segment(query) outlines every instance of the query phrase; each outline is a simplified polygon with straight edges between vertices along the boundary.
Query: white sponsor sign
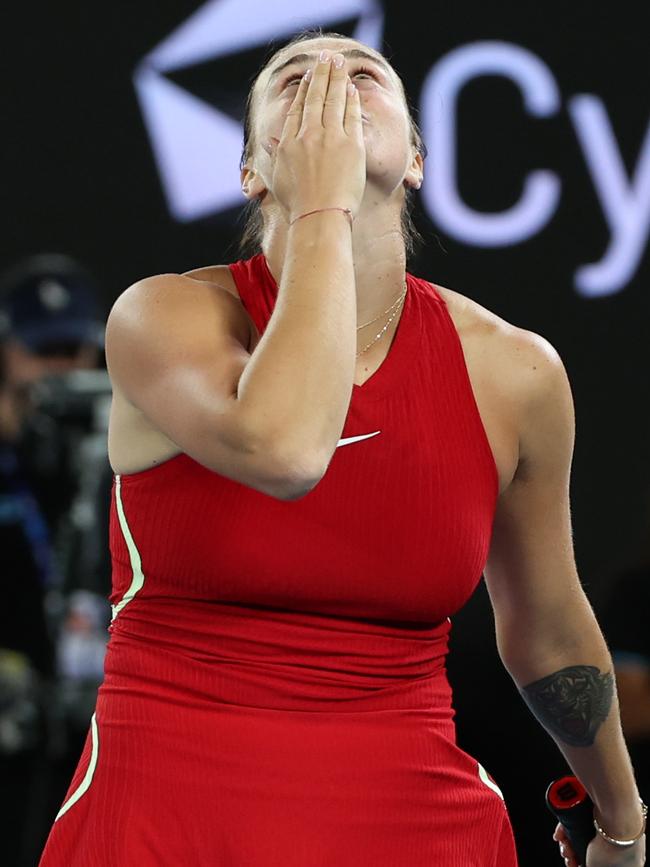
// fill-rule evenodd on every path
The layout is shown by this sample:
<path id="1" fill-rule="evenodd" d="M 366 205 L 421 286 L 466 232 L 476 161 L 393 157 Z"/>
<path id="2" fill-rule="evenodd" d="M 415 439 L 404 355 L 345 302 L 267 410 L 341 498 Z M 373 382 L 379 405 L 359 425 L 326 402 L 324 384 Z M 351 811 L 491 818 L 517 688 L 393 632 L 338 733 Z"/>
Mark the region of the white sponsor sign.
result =
<path id="1" fill-rule="evenodd" d="M 463 202 L 458 191 L 456 119 L 457 102 L 461 91 L 471 80 L 488 75 L 501 75 L 512 81 L 521 91 L 524 108 L 531 116 L 545 118 L 558 113 L 562 108 L 559 90 L 551 70 L 532 52 L 511 43 L 495 41 L 482 41 L 464 45 L 446 55 L 432 67 L 425 80 L 421 96 L 422 131 L 429 150 L 426 178 L 421 193 L 430 216 L 447 234 L 468 244 L 487 247 L 506 246 L 522 242 L 543 229 L 557 211 L 561 197 L 561 178 L 549 168 L 536 169 L 523 179 L 523 190 L 519 201 L 509 209 L 496 213 L 477 212 Z M 620 291 L 634 277 L 645 248 L 650 228 L 650 126 L 646 134 L 631 178 L 627 173 L 606 108 L 598 96 L 581 93 L 568 99 L 568 111 L 610 233 L 610 241 L 600 261 L 579 267 L 574 276 L 575 289 L 584 296 L 603 296 Z"/>

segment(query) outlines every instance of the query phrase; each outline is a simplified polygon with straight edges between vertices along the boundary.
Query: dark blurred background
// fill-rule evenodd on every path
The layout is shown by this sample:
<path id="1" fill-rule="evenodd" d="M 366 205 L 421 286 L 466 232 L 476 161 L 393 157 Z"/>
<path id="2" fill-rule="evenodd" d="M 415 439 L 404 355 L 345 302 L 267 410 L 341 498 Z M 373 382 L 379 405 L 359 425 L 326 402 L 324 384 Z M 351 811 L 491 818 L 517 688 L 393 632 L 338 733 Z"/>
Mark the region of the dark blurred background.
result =
<path id="1" fill-rule="evenodd" d="M 354 36 L 384 51 L 402 77 L 429 151 L 414 218 L 426 242 L 410 263 L 410 271 L 469 296 L 504 319 L 545 336 L 559 351 L 571 380 L 576 408 L 576 442 L 572 479 L 574 541 L 579 574 L 614 654 L 626 733 L 644 799 L 648 801 L 650 714 L 650 428 L 649 373 L 650 75 L 646 32 L 637 3 L 461 2 L 433 6 L 364 0 L 268 4 L 258 0 L 150 0 L 55 4 L 39 1 L 9 9 L 2 54 L 3 184 L 0 309 L 6 308 L 0 342 L 0 438 L 5 444 L 0 500 L 2 614 L 0 641 L 0 737 L 4 866 L 34 865 L 80 753 L 100 675 L 110 582 L 106 521 L 111 478 L 105 451 L 108 388 L 99 333 L 114 298 L 143 276 L 236 260 L 242 212 L 238 165 L 243 107 L 250 80 L 270 50 L 305 27 L 319 26 Z M 529 713 L 497 656 L 488 596 L 482 583 L 468 606 L 454 617 L 449 672 L 454 687 L 459 743 L 485 766 L 503 789 L 514 824 L 522 867 L 560 863 L 543 797 L 547 782 L 568 770 L 554 743 Z"/>

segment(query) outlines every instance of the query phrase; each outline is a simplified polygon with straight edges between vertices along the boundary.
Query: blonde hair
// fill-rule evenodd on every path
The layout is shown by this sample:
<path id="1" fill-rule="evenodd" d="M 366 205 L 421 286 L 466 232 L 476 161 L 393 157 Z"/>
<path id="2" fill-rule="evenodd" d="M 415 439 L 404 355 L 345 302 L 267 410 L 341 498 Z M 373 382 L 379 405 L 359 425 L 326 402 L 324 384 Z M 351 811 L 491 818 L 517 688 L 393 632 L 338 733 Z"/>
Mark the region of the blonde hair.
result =
<path id="1" fill-rule="evenodd" d="M 244 132 L 243 147 L 240 162 L 240 168 L 244 167 L 251 155 L 254 147 L 252 118 L 253 114 L 253 97 L 255 85 L 260 75 L 278 54 L 298 43 L 319 38 L 350 39 L 345 35 L 334 32 L 323 32 L 318 27 L 302 31 L 287 43 L 274 51 L 264 63 L 252 80 L 246 103 L 243 122 Z M 248 202 L 243 211 L 242 218 L 244 227 L 238 243 L 238 249 L 241 256 L 245 258 L 261 252 L 264 224 L 259 200 L 255 199 Z M 401 216 L 401 226 L 407 260 L 415 253 L 417 247 L 423 240 L 412 220 L 414 190 L 407 186 Z M 410 123 L 411 141 L 421 155 L 426 158 L 427 151 L 419 128 L 413 117 L 412 108 L 406 95 L 401 79 L 397 76 L 401 89 Z"/>

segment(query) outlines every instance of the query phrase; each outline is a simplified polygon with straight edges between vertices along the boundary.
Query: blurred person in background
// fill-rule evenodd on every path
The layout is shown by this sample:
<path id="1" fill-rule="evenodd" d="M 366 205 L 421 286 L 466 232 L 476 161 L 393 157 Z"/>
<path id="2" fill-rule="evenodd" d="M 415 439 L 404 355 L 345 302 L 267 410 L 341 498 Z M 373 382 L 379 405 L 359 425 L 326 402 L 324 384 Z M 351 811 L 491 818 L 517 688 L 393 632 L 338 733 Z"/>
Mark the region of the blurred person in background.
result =
<path id="1" fill-rule="evenodd" d="M 23 857 L 27 843 L 26 815 L 44 741 L 44 686 L 54 678 L 53 645 L 45 620 L 44 597 L 52 572 L 52 554 L 48 530 L 41 510 L 21 471 L 15 448 L 26 407 L 25 394 L 8 378 L 5 341 L 0 338 L 0 549 L 2 553 L 2 567 L 0 571 L 0 590 L 2 597 L 0 608 L 0 779 L 1 831 L 3 844 L 3 863 L 14 866 L 28 863 Z"/>
<path id="2" fill-rule="evenodd" d="M 0 278 L 0 535 L 3 558 L 1 575 L 3 602 L 0 612 L 0 762 L 2 767 L 3 865 L 33 865 L 69 772 L 69 758 L 78 752 L 78 731 L 86 728 L 102 671 L 105 640 L 106 601 L 99 595 L 77 587 L 97 580 L 93 573 L 85 583 L 70 565 L 76 559 L 84 570 L 89 561 L 79 557 L 80 540 L 90 535 L 93 549 L 100 529 L 86 520 L 96 533 L 75 532 L 74 506 L 78 503 L 82 477 L 80 461 L 101 383 L 83 376 L 104 376 L 102 307 L 96 282 L 82 266 L 65 255 L 37 255 L 14 266 Z M 102 517 L 106 510 L 85 509 Z"/>
<path id="3" fill-rule="evenodd" d="M 71 457 L 66 438 L 43 402 L 43 393 L 38 391 L 38 384 L 73 371 L 93 369 L 103 365 L 103 325 L 99 291 L 96 281 L 81 265 L 68 256 L 42 253 L 19 263 L 0 278 L 0 313 L 6 338 L 5 352 L 8 375 L 15 387 L 31 394 L 29 412 L 24 418 L 20 438 L 16 445 L 22 463 L 51 526 L 55 526 L 69 507 L 76 481 L 69 469 Z"/>

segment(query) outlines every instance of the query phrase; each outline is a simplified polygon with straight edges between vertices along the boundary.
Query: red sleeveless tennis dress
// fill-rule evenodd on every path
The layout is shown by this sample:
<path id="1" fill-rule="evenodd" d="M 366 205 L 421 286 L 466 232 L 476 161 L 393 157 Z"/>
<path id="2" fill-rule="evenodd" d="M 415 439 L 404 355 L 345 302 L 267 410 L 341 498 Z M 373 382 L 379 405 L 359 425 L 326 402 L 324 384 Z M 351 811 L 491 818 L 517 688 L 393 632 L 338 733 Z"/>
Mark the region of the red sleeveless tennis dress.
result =
<path id="1" fill-rule="evenodd" d="M 510 817 L 497 784 L 478 761 L 456 745 L 451 690 L 444 667 L 452 615 L 466 603 L 479 583 L 487 557 L 498 490 L 497 470 L 472 391 L 459 337 L 442 297 L 432 284 L 408 273 L 404 309 L 385 361 L 369 380 L 354 388 L 342 436 L 324 477 L 310 493 L 296 501 L 280 501 L 205 468 L 184 452 L 141 473 L 115 476 L 111 499 L 112 619 L 103 681 L 82 757 L 42 854 L 41 867 L 493 867 L 517 867 Z M 262 254 L 230 265 L 244 306 L 262 334 L 273 311 L 278 288 Z"/>

